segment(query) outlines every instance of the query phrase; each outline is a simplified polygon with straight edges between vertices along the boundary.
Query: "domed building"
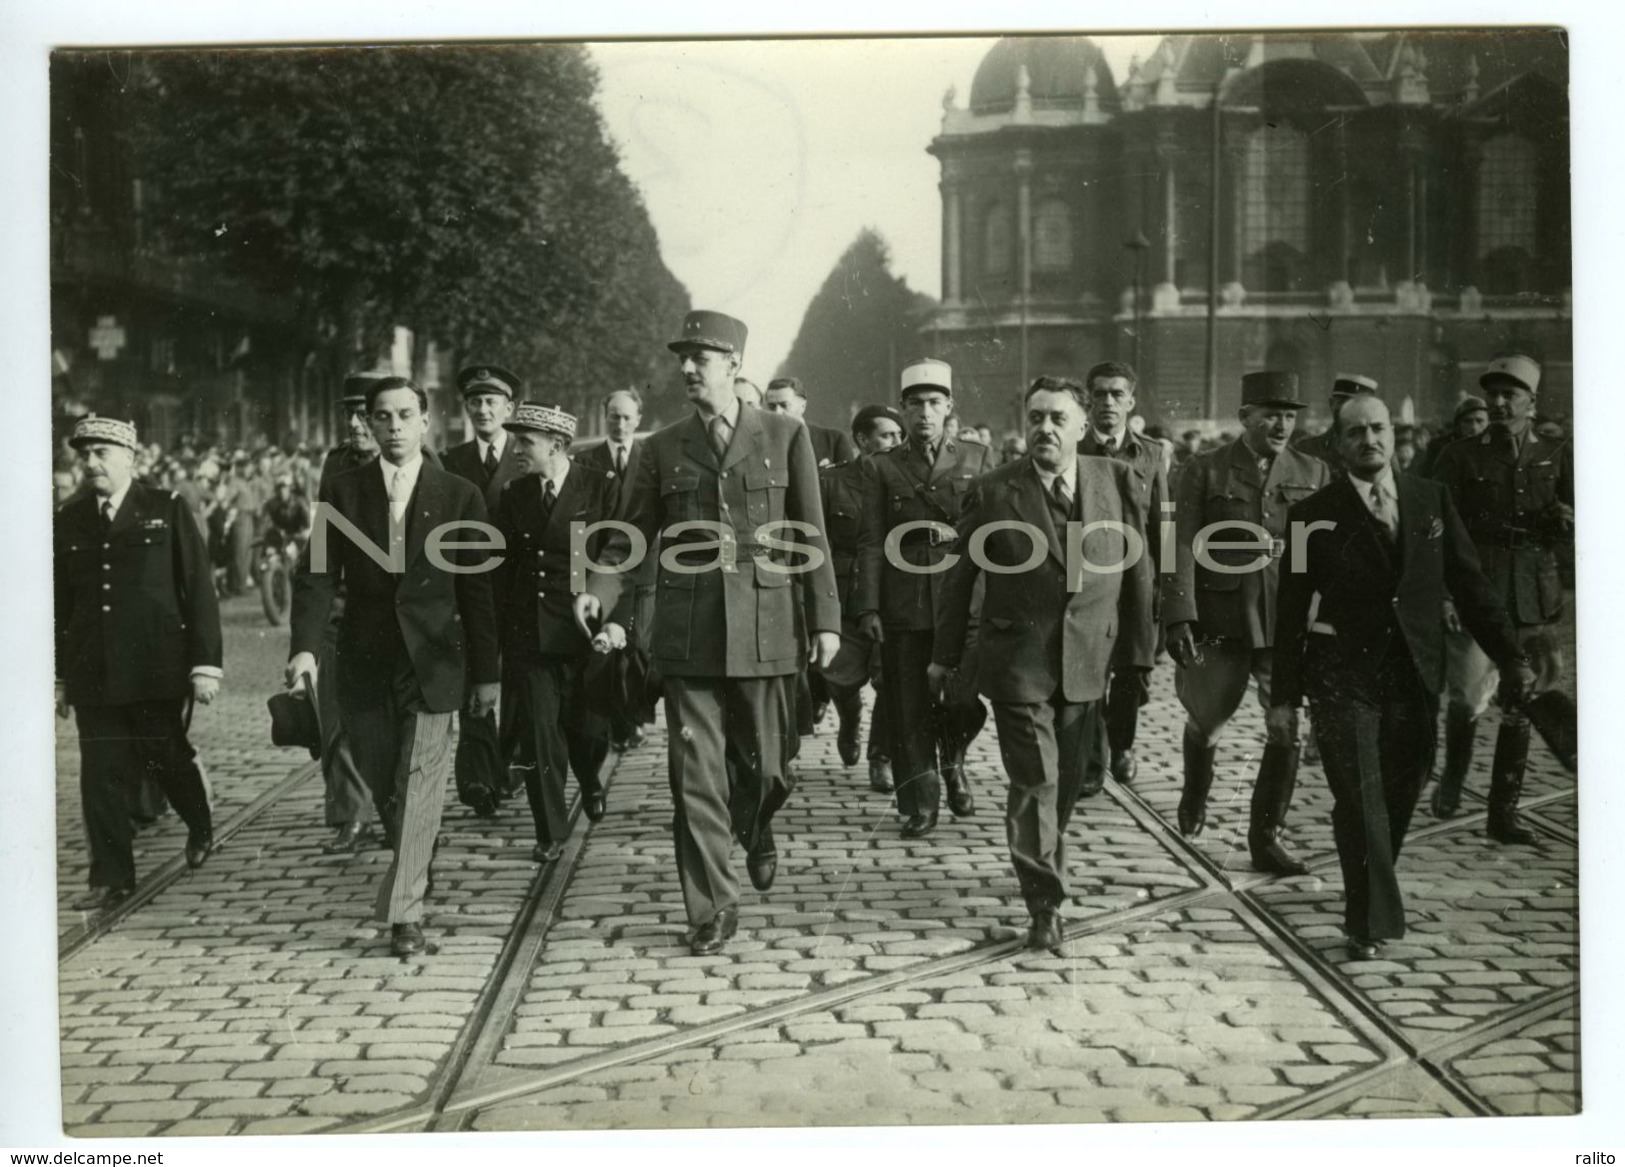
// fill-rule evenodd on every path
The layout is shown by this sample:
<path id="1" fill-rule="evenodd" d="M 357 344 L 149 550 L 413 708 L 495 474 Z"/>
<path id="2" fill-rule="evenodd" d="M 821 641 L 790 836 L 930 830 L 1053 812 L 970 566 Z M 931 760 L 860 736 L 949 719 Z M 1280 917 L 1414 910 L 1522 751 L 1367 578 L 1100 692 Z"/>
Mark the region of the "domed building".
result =
<path id="1" fill-rule="evenodd" d="M 1569 155 L 1566 46 L 1555 29 L 1474 32 L 1179 35 L 1165 38 L 1149 60 L 1133 62 L 1120 84 L 1097 44 L 1084 37 L 1006 37 L 983 58 L 965 105 L 949 90 L 940 134 L 928 148 L 942 166 L 942 301 L 923 328 L 924 346 L 954 363 L 964 416 L 1002 426 L 1017 420 L 1022 386 L 1041 373 L 1080 374 L 1100 359 L 1129 359 L 1141 369 L 1141 412 L 1169 424 L 1234 417 L 1242 372 L 1268 367 L 1295 369 L 1320 418 L 1334 373 L 1357 371 L 1377 378 L 1391 404 L 1424 420 L 1444 418 L 1493 353 L 1512 346 L 1531 352 L 1545 364 L 1542 410 L 1567 417 L 1571 382 Z"/>

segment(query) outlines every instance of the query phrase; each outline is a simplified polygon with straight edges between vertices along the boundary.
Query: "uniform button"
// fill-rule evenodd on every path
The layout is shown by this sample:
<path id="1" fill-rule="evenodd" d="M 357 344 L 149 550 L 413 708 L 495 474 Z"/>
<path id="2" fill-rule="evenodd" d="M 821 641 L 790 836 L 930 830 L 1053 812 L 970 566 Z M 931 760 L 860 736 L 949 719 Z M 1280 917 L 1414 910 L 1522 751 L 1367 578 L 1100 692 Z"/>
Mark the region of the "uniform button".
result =
<path id="1" fill-rule="evenodd" d="M 105 572 L 110 570 L 110 564 L 103 562 L 102 564 L 102 568 Z"/>
<path id="2" fill-rule="evenodd" d="M 111 584 L 103 582 L 105 583 L 102 586 L 104 590 L 110 590 Z"/>
<path id="3" fill-rule="evenodd" d="M 110 542 L 103 542 L 102 547 L 106 549 L 110 548 Z"/>
<path id="4" fill-rule="evenodd" d="M 727 479 L 729 476 L 728 472 L 724 471 L 725 472 L 721 472 L 720 477 L 723 479 Z"/>
<path id="5" fill-rule="evenodd" d="M 104 612 L 110 612 L 110 605 L 103 605 L 101 610 Z"/>

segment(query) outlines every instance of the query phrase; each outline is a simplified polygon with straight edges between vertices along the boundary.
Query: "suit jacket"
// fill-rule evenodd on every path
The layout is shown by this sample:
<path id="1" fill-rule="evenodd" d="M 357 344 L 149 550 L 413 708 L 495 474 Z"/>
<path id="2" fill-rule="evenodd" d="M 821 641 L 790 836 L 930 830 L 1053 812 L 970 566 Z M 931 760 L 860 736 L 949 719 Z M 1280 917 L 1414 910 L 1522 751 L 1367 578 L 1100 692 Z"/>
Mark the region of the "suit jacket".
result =
<path id="1" fill-rule="evenodd" d="M 482 493 L 468 482 L 425 461 L 407 509 L 403 573 L 390 572 L 324 514 L 328 508 L 357 529 L 383 555 L 390 547 L 388 499 L 381 469 L 375 462 L 335 476 L 319 499 L 312 536 L 295 574 L 290 656 L 302 652 L 318 653 L 337 590 L 344 587 L 346 604 L 338 626 L 339 681 L 360 699 L 370 692 L 383 695 L 402 652 L 407 656 L 429 712 L 450 712 L 463 707 L 465 671 L 471 684 L 499 681 L 498 653 L 490 573 L 448 572 L 430 561 L 425 547 L 429 534 L 449 523 L 488 520 Z M 446 549 L 441 557 L 459 566 L 478 566 L 487 560 L 484 551 Z M 325 535 L 326 562 L 319 571 L 312 552 Z M 477 532 L 453 532 L 449 542 L 480 542 Z"/>
<path id="2" fill-rule="evenodd" d="M 1286 548 L 1288 507 L 1307 498 L 1331 479 L 1326 463 L 1289 447 L 1275 457 L 1266 480 L 1260 475 L 1256 457 L 1241 437 L 1226 445 L 1189 459 L 1180 473 L 1176 494 L 1176 543 L 1174 572 L 1161 576 L 1162 619 L 1166 626 L 1195 621 L 1204 637 L 1237 639 L 1256 649 L 1270 647 L 1275 623 L 1280 559 Z M 1208 525 L 1241 520 L 1265 528 L 1272 541 L 1269 563 L 1257 570 L 1224 573 L 1195 562 L 1194 537 Z M 1244 567 L 1259 560 L 1260 550 L 1220 550 L 1209 547 L 1208 558 L 1221 566 Z M 1254 544 L 1257 536 L 1237 527 L 1214 532 L 1214 541 Z"/>
<path id="3" fill-rule="evenodd" d="M 742 406 L 729 447 L 719 462 L 697 411 L 647 438 L 624 516 L 651 543 L 662 532 L 662 560 L 671 555 L 678 564 L 709 565 L 720 559 L 719 541 L 733 549 L 733 571 L 707 567 L 697 572 L 672 571 L 663 563 L 658 567 L 651 655 L 665 676 L 762 677 L 796 673 L 805 650 L 792 593 L 799 589 L 808 630 L 839 633 L 840 617 L 818 489 L 818 470 L 806 429 L 799 420 Z M 814 534 L 781 530 L 768 535 L 816 549 L 820 563 L 812 570 L 789 575 L 773 566 L 804 563 L 807 556 L 765 546 L 755 536 L 761 525 L 787 520 L 810 523 Z M 622 574 L 592 574 L 587 587 L 610 610 L 615 610 L 632 583 Z M 631 550 L 629 538 L 616 531 L 607 538 L 601 562 L 623 563 Z M 719 524 L 721 529 L 673 530 L 674 525 L 698 520 Z"/>
<path id="4" fill-rule="evenodd" d="M 888 532 L 905 521 L 930 520 L 956 526 L 974 478 L 993 468 L 993 456 L 987 448 L 973 442 L 943 438 L 933 464 L 928 467 L 912 440 L 862 460 L 864 480 L 854 604 L 857 613 L 878 612 L 886 630 L 931 631 L 936 627 L 936 613 L 945 576 L 940 572 L 927 574 L 902 571 L 887 560 L 884 547 Z M 905 537 L 897 557 L 911 565 L 934 566 L 953 550 L 951 539 L 933 544 L 923 529 Z"/>
<path id="5" fill-rule="evenodd" d="M 1508 436 L 1494 426 L 1476 438 L 1453 442 L 1441 454 L 1433 476 L 1446 485 L 1474 543 L 1491 584 L 1517 626 L 1550 624 L 1562 614 L 1563 595 L 1556 548 L 1573 537 L 1551 514 L 1555 503 L 1574 504 L 1573 450 L 1566 442 L 1556 443 L 1540 439 L 1530 428 L 1517 452 Z"/>
<path id="6" fill-rule="evenodd" d="M 509 434 L 494 475 L 488 474 L 479 454 L 477 440 L 473 439 L 446 450 L 441 459 L 443 469 L 472 483 L 483 492 L 488 512 L 494 509 L 504 487 L 519 474 L 516 445 Z"/>
<path id="7" fill-rule="evenodd" d="M 190 692 L 190 675 L 196 667 L 222 667 L 222 633 L 207 546 L 190 509 L 176 493 L 133 481 L 104 538 L 97 495 L 87 492 L 69 501 L 55 514 L 53 531 L 56 676 L 66 684 L 67 701 L 76 706 L 116 705 L 146 700 L 182 698 Z"/>
<path id="8" fill-rule="evenodd" d="M 856 458 L 858 453 L 856 446 L 850 435 L 840 430 L 816 425 L 807 421 L 806 425 L 818 466 L 822 468 L 845 462 Z"/>
<path id="9" fill-rule="evenodd" d="M 933 660 L 954 668 L 961 663 L 976 580 L 985 579 L 978 640 L 977 687 L 991 701 L 1014 703 L 1048 702 L 1059 692 L 1066 702 L 1085 702 L 1103 697 L 1109 670 L 1114 664 L 1152 667 L 1156 636 L 1152 610 L 1153 570 L 1149 556 L 1143 553 L 1123 572 L 1095 572 L 1080 564 L 1073 579 L 1068 578 L 1066 532 L 1057 531 L 1044 488 L 1031 458 L 1023 458 L 986 474 L 974 483 L 959 523 L 959 558 L 948 572 L 935 631 Z M 1139 489 L 1128 466 L 1114 460 L 1079 456 L 1073 514 L 1083 525 L 1104 520 L 1143 530 Z M 1043 559 L 1029 570 L 985 573 L 968 552 L 973 533 L 983 525 L 1006 522 L 1023 523 L 1041 533 Z M 1024 532 L 1003 527 L 991 533 L 985 543 L 985 559 L 1001 566 L 1020 567 L 1033 553 L 1033 540 Z M 1082 538 L 1083 558 L 1102 567 L 1124 562 L 1129 543 L 1118 530 L 1093 530 Z"/>
<path id="10" fill-rule="evenodd" d="M 856 589 L 860 524 L 864 498 L 864 470 L 861 458 L 854 458 L 825 469 L 820 476 L 820 490 L 838 595 L 844 620 L 853 621 L 856 616 Z"/>
<path id="11" fill-rule="evenodd" d="M 1290 509 L 1291 523 L 1329 523 L 1330 528 L 1307 531 L 1302 564 L 1289 562 L 1282 574 L 1273 654 L 1272 701 L 1296 707 L 1304 695 L 1331 697 L 1361 691 L 1390 651 L 1403 647 L 1430 693 L 1441 692 L 1445 669 L 1445 634 L 1441 615 L 1446 595 L 1454 601 L 1464 626 L 1499 666 L 1505 667 L 1520 654 L 1503 607 L 1482 572 L 1476 551 L 1445 488 L 1428 480 L 1397 472 L 1399 538 L 1392 548 L 1350 479 L 1343 477 Z"/>
<path id="12" fill-rule="evenodd" d="M 630 443 L 624 475 L 617 475 L 607 440 L 580 452 L 573 460 L 578 465 L 606 478 L 609 512 L 605 517 L 624 521 L 631 496 L 630 485 L 635 479 L 644 454 L 645 439 L 635 439 Z M 632 572 L 633 581 L 637 587 L 653 587 L 656 579 L 659 544 L 658 539 L 650 548 L 650 552 Z"/>
<path id="13" fill-rule="evenodd" d="M 531 473 L 512 480 L 504 490 L 491 521 L 503 535 L 506 549 L 503 564 L 493 573 L 499 637 L 505 659 L 534 659 L 544 656 L 577 656 L 587 653 L 590 643 L 574 621 L 571 576 L 571 523 L 592 524 L 613 516 L 612 480 L 586 466 L 572 462 L 549 515 L 542 512 L 543 478 Z M 587 554 L 594 558 L 605 538 L 600 532 L 588 540 Z"/>

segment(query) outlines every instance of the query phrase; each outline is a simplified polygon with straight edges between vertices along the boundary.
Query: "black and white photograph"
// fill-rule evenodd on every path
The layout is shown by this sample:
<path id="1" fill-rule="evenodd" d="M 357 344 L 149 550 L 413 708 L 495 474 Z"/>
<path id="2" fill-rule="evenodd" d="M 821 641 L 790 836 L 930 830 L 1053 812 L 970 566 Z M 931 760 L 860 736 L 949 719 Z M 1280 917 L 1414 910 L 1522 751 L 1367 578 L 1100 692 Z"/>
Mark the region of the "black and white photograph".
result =
<path id="1" fill-rule="evenodd" d="M 41 59 L 39 216 L 15 224 L 49 266 L 16 277 L 45 330 L 18 350 L 30 547 L 26 703 L 41 716 L 9 768 L 41 818 L 22 863 L 42 905 L 26 931 L 41 980 L 24 985 L 51 1036 L 24 1056 L 60 1101 L 0 1142 L 119 1150 L 307 1146 L 335 1156 L 349 1135 L 513 1135 L 800 1128 L 927 1130 L 1073 1125 L 1079 1154 L 1108 1128 L 1178 1129 L 1184 1147 L 1289 1120 L 1304 1145 L 1433 1139 L 1493 1146 L 1497 1128 L 1568 1155 L 1612 1153 L 1574 1140 L 1608 1036 L 1582 1050 L 1580 810 L 1609 798 L 1608 645 L 1590 619 L 1610 588 L 1575 550 L 1606 541 L 1605 368 L 1576 388 L 1575 264 L 1584 254 L 1570 118 L 1609 116 L 1574 96 L 1571 29 L 1536 16 L 1318 27 L 1207 9 L 1206 24 L 1093 29 L 1082 7 L 1038 27 L 807 32 L 412 35 L 59 39 Z M 1604 966 L 1587 964 L 1586 1015 L 1617 993 Z"/>

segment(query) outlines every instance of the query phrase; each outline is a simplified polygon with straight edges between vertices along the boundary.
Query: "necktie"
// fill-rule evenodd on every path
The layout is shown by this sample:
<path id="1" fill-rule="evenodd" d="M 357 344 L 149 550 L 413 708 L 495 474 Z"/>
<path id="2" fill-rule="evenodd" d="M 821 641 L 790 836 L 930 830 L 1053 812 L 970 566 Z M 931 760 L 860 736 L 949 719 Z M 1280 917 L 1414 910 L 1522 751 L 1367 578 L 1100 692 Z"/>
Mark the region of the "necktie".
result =
<path id="1" fill-rule="evenodd" d="M 486 454 L 484 461 L 484 468 L 488 477 L 494 477 L 498 469 L 499 459 L 494 444 L 488 444 Z"/>
<path id="2" fill-rule="evenodd" d="M 1064 476 L 1057 475 L 1052 484 L 1052 494 L 1063 512 L 1070 518 L 1073 500 L 1073 495 Z"/>
<path id="3" fill-rule="evenodd" d="M 616 446 L 614 454 L 614 465 L 617 476 L 624 476 L 625 471 L 626 453 L 625 448 L 621 446 Z"/>
<path id="4" fill-rule="evenodd" d="M 727 421 L 722 416 L 712 417 L 708 425 L 710 444 L 719 461 L 725 456 L 729 442 L 729 427 Z"/>
<path id="5" fill-rule="evenodd" d="M 550 516 L 556 501 L 556 493 L 554 481 L 550 478 L 544 480 L 542 499 L 541 503 L 544 519 Z"/>
<path id="6" fill-rule="evenodd" d="M 1380 485 L 1374 483 L 1371 487 L 1371 510 L 1375 518 L 1383 528 L 1389 542 L 1394 543 L 1397 538 L 1398 528 L 1397 515 L 1391 501 Z"/>
<path id="7" fill-rule="evenodd" d="M 404 468 L 394 467 L 392 471 L 388 493 L 391 516 L 394 521 L 398 522 L 402 520 L 406 512 L 409 495 Z"/>
<path id="8" fill-rule="evenodd" d="M 104 536 L 110 529 L 114 515 L 111 499 L 106 499 L 100 505 L 99 512 L 100 530 Z"/>

